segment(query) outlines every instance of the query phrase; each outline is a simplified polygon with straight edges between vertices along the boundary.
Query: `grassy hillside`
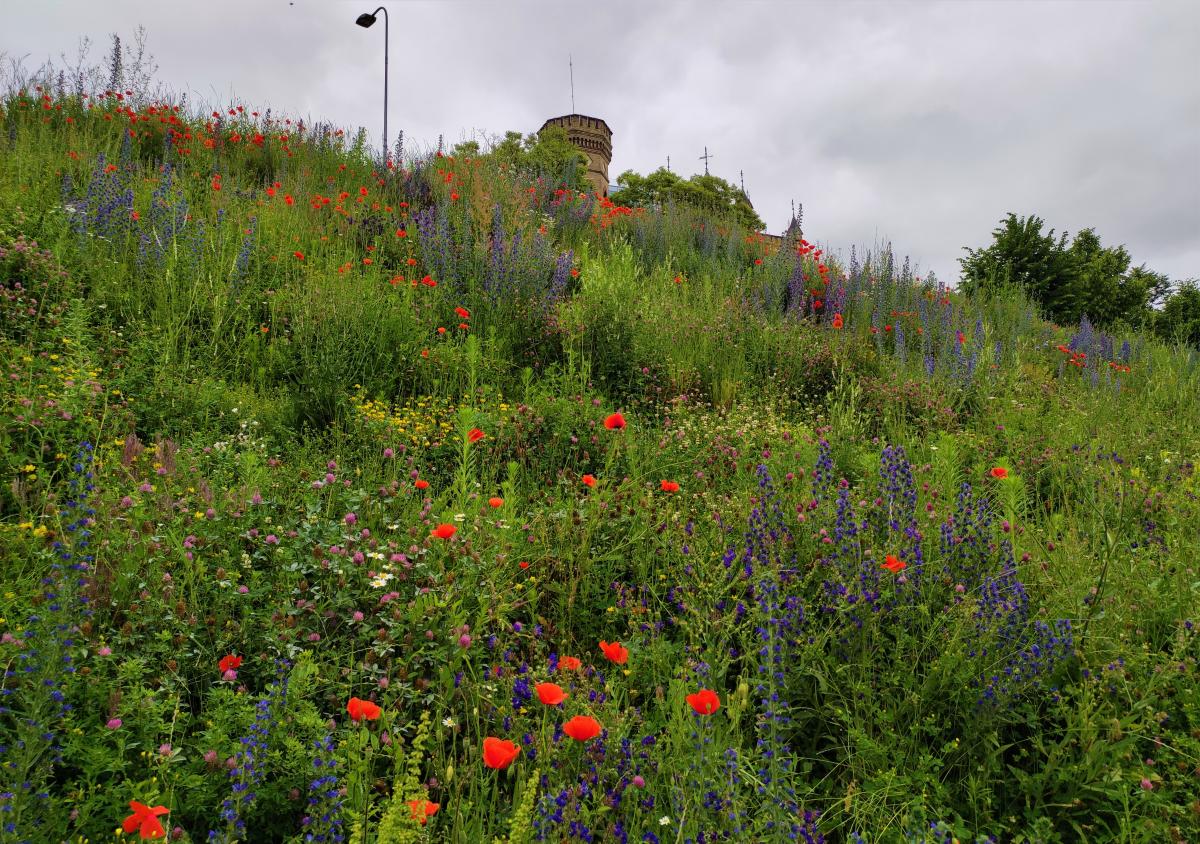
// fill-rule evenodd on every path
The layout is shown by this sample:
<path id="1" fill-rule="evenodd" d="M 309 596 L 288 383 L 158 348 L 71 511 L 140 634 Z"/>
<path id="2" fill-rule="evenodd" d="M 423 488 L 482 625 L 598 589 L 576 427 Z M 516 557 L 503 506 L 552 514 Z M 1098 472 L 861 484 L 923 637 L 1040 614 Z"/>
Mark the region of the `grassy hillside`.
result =
<path id="1" fill-rule="evenodd" d="M 0 524 L 0 650 L 6 665 L 0 721 L 0 842 L 92 841 L 165 835 L 174 841 L 351 842 L 1195 841 L 1200 835 L 1200 701 L 1198 609 L 1200 354 L 1149 339 L 1044 323 L 1024 300 L 973 301 L 918 277 L 887 248 L 820 247 L 819 232 L 789 231 L 782 249 L 684 209 L 630 209 L 556 187 L 556 176 L 486 154 L 415 157 L 381 167 L 337 131 L 233 108 L 206 116 L 121 94 L 79 98 L 29 88 L 0 100 Z"/>

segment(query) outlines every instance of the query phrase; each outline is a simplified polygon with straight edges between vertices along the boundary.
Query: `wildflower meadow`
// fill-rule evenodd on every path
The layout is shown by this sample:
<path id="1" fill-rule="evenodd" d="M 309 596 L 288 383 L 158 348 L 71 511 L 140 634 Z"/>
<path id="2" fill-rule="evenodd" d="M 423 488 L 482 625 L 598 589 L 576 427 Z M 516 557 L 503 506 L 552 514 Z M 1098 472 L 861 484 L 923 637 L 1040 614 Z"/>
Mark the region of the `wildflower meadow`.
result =
<path id="1" fill-rule="evenodd" d="M 113 841 L 252 842 L 1173 842 L 1200 841 L 1200 475 L 1200 350 L 1121 328 L 1047 323 L 1019 291 L 967 296 L 913 270 L 890 244 L 827 244 L 795 218 L 779 245 L 685 206 L 620 207 L 552 168 L 473 146 L 380 154 L 343 130 L 235 103 L 209 110 L 131 90 L 76 90 L 60 76 L 11 87 L 0 100 L 0 649 L 0 843 Z"/>

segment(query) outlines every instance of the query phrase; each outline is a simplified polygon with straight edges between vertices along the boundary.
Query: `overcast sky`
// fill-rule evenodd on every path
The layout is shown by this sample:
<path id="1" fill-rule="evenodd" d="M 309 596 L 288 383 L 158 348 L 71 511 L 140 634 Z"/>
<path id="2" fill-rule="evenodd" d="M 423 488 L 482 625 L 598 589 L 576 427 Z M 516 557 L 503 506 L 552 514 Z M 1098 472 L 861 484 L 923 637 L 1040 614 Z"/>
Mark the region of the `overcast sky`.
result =
<path id="1" fill-rule="evenodd" d="M 771 232 L 787 223 L 792 199 L 803 203 L 805 235 L 837 250 L 890 238 L 897 251 L 947 280 L 956 279 L 963 245 L 985 245 L 1005 212 L 1039 215 L 1059 231 L 1095 227 L 1105 244 L 1124 243 L 1135 261 L 1179 279 L 1200 276 L 1200 0 L 1146 1 L 875 3 L 744 2 L 389 0 L 391 47 L 390 129 L 420 148 L 515 130 L 534 132 L 546 118 L 571 112 L 568 54 L 573 55 L 576 111 L 603 118 L 614 131 L 611 181 L 626 168 L 646 172 L 666 163 L 683 176 L 704 170 L 699 157 L 707 144 L 713 173 L 744 186 Z M 93 38 L 92 62 L 103 60 L 112 31 L 127 37 L 144 24 L 162 83 L 213 103 L 235 101 L 368 129 L 378 139 L 382 126 L 383 27 L 361 30 L 353 19 L 376 4 L 338 0 L 210 0 L 200 2 L 117 0 L 38 0 L 5 4 L 0 50 L 33 66 L 75 51 L 81 35 Z"/>

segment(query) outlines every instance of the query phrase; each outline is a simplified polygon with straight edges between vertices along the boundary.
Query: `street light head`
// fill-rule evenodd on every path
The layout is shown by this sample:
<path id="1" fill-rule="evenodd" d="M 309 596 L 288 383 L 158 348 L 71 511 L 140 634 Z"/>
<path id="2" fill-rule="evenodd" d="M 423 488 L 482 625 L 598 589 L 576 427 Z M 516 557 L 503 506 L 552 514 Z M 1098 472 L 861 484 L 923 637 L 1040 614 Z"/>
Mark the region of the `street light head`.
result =
<path id="1" fill-rule="evenodd" d="M 362 13 L 356 20 L 356 24 L 367 29 L 375 23 L 377 18 L 374 14 L 366 13 Z"/>

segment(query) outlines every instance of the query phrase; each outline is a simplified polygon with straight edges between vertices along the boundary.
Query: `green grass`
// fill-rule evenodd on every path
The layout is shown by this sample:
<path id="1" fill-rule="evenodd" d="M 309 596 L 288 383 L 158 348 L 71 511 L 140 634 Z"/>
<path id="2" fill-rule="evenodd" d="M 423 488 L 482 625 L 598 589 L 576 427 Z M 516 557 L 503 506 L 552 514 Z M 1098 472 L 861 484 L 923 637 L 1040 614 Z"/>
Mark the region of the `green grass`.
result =
<path id="1" fill-rule="evenodd" d="M 123 102 L 9 92 L 0 103 L 0 556 L 5 701 L 0 723 L 0 842 L 108 839 L 137 802 L 168 807 L 166 830 L 186 841 L 227 840 L 508 841 L 947 841 L 1180 842 L 1200 835 L 1200 685 L 1197 681 L 1200 353 L 1137 334 L 1050 325 L 1019 297 L 976 302 L 898 269 L 890 252 L 819 254 L 798 236 L 776 252 L 685 209 L 628 211 L 557 189 L 552 177 L 504 168 L 490 156 L 417 158 L 383 168 L 339 136 L 236 115 L 222 124 L 138 100 L 135 138 Z M 519 743 L 512 767 L 494 772 L 481 761 L 486 736 Z M 558 730 L 574 714 L 596 717 L 604 733 L 582 745 Z M 352 695 L 381 705 L 379 721 L 354 724 L 345 708 Z M 717 714 L 693 715 L 685 696 L 704 687 L 721 697 Z M 570 695 L 561 709 L 542 706 L 533 687 L 552 680 Z M 626 645 L 628 663 L 609 663 L 599 640 Z M 420 826 L 407 803 L 440 807 Z M 243 657 L 232 677 L 217 668 L 224 655 Z M 1081 368 L 1056 346 L 1089 351 Z M 603 420 L 619 409 L 628 426 L 609 430 Z M 312 788 L 317 769 L 338 779 Z"/>

